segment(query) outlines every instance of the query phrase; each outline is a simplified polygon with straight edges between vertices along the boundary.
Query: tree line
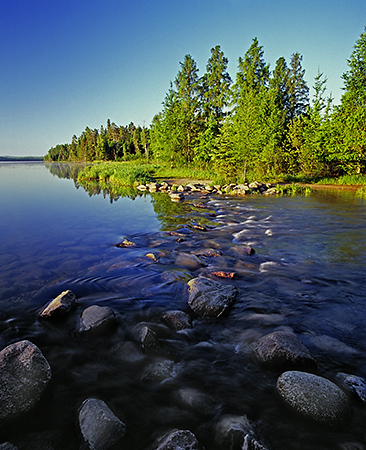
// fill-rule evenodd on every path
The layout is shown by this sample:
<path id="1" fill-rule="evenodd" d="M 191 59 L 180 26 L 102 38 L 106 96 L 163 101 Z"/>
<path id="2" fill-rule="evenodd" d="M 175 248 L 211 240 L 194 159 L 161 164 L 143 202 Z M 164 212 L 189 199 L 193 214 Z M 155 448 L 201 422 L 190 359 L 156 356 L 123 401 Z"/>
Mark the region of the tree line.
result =
<path id="1" fill-rule="evenodd" d="M 219 46 L 212 48 L 205 72 L 201 77 L 196 63 L 190 54 L 186 55 L 175 79 L 171 83 L 162 105 L 162 109 L 153 119 L 149 128 L 133 126 L 118 127 L 108 121 L 106 128 L 101 127 L 100 131 L 87 128 L 78 139 L 75 135 L 71 143 L 51 148 L 45 158 L 49 160 L 122 160 L 143 156 L 172 166 L 187 165 L 213 168 L 218 172 L 239 179 L 245 179 L 248 175 L 267 178 L 281 174 L 301 174 L 311 177 L 366 173 L 366 28 L 360 35 L 348 60 L 348 70 L 342 77 L 344 84 L 340 105 L 333 106 L 333 97 L 327 94 L 327 78 L 319 71 L 314 80 L 314 94 L 311 101 L 302 63 L 302 54 L 293 53 L 288 63 L 283 56 L 278 59 L 272 72 L 264 57 L 264 50 L 255 37 L 245 55 L 239 58 L 235 81 L 228 74 L 228 60 Z"/>

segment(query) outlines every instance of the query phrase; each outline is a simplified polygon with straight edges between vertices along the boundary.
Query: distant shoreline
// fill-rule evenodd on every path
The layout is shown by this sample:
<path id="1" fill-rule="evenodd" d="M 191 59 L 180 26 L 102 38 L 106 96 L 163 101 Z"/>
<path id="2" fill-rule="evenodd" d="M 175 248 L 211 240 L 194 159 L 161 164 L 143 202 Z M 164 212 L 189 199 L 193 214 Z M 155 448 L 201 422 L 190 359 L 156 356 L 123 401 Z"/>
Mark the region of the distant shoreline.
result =
<path id="1" fill-rule="evenodd" d="M 17 157 L 15 156 L 0 156 L 0 162 L 4 162 L 9 161 L 9 162 L 20 161 L 42 161 L 44 160 L 43 157 L 39 156 L 40 157 L 32 156 Z"/>

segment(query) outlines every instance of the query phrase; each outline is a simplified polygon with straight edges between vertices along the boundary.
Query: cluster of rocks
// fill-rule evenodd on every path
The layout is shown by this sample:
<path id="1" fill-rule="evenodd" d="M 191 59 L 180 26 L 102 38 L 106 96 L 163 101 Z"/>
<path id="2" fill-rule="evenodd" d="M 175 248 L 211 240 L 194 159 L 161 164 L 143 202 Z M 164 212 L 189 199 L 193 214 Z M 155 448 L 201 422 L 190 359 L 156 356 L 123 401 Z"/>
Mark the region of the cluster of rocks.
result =
<path id="1" fill-rule="evenodd" d="M 362 402 L 366 401 L 366 380 L 351 374 L 339 373 L 334 382 L 311 372 L 316 370 L 316 361 L 298 336 L 290 330 L 278 330 L 261 337 L 254 342 L 252 349 L 255 360 L 266 369 L 283 372 L 277 378 L 276 389 L 285 404 L 298 414 L 322 424 L 335 427 L 347 423 L 352 414 L 351 394 Z M 51 367 L 39 348 L 31 342 L 24 340 L 9 345 L 0 352 L 0 422 L 9 421 L 32 409 L 40 399 L 52 376 Z M 124 439 L 127 427 L 123 420 L 100 398 L 90 397 L 85 399 L 79 407 L 78 420 L 81 436 L 91 450 L 105 450 Z M 188 281 L 188 305 L 193 314 L 206 320 L 219 318 L 229 313 L 239 293 L 235 286 L 218 282 L 203 276 L 199 276 Z M 237 450 L 266 450 L 256 435 L 253 425 L 245 415 L 227 415 L 219 416 L 215 428 L 215 443 L 219 448 Z M 82 310 L 78 332 L 99 336 L 117 326 L 118 321 L 112 308 L 92 305 Z M 171 429 L 156 438 L 150 450 L 177 450 L 182 449 L 203 450 L 203 446 L 189 429 Z M 199 411 L 202 415 L 216 414 L 219 410 L 213 399 L 195 389 L 181 387 L 175 395 L 175 402 L 187 409 Z M 76 296 L 68 289 L 47 304 L 39 313 L 40 319 L 53 320 L 70 315 L 77 305 Z M 160 358 L 151 363 L 142 375 L 145 380 L 164 380 L 172 375 L 175 369 L 175 362 L 168 359 Z M 192 327 L 191 315 L 181 310 L 169 310 L 161 314 L 161 321 L 175 333 Z M 136 337 L 142 348 L 155 347 L 158 339 L 158 329 L 145 322 L 136 327 Z M 125 345 L 122 351 L 132 357 L 134 352 Z M 7 448 L 17 449 L 14 445 L 6 442 Z"/>
<path id="2" fill-rule="evenodd" d="M 225 185 L 215 185 L 195 183 L 189 183 L 185 185 L 181 184 L 181 185 L 170 183 L 164 181 L 160 183 L 151 182 L 146 184 L 138 185 L 137 188 L 139 191 L 158 192 L 167 192 L 172 200 L 180 200 L 184 198 L 184 196 L 190 193 L 213 194 L 224 195 L 222 194 L 235 195 L 245 195 L 253 193 L 268 195 L 274 195 L 279 193 L 275 186 L 269 183 L 264 183 L 256 181 L 249 183 L 235 184 L 233 183 Z"/>

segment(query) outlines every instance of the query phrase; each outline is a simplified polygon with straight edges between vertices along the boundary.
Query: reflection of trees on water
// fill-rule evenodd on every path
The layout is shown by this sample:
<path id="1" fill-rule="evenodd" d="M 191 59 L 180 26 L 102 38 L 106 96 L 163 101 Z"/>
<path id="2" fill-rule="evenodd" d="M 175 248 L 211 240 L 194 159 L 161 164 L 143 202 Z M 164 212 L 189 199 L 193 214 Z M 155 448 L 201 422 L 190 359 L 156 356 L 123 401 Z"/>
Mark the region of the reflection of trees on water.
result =
<path id="1" fill-rule="evenodd" d="M 171 230 L 180 225 L 187 225 L 198 221 L 204 225 L 212 225 L 212 223 L 203 210 L 198 210 L 189 202 L 172 202 L 169 196 L 165 193 L 156 193 L 152 194 L 138 191 L 134 186 L 119 186 L 109 183 L 100 181 L 78 180 L 78 173 L 86 167 L 85 163 L 55 163 L 45 163 L 49 171 L 55 176 L 61 178 L 72 179 L 77 190 L 81 187 L 87 192 L 90 197 L 100 195 L 109 200 L 111 204 L 121 198 L 127 197 L 134 201 L 137 197 L 150 196 L 151 202 L 158 219 L 160 221 L 162 230 Z"/>
<path id="2" fill-rule="evenodd" d="M 56 163 L 45 163 L 45 165 L 51 173 L 51 174 L 60 178 L 73 179 L 76 185 L 79 171 L 85 169 L 86 165 L 85 163 L 60 163 L 54 162 Z"/>

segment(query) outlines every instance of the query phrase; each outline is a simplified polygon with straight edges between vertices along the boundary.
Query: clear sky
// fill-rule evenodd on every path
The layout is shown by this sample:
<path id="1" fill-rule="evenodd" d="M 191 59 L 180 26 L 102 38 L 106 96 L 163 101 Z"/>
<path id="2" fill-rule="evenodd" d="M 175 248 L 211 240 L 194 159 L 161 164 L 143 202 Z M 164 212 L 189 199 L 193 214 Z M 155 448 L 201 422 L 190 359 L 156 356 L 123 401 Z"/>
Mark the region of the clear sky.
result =
<path id="1" fill-rule="evenodd" d="M 86 126 L 99 129 L 109 118 L 118 125 L 150 125 L 153 116 L 161 110 L 161 104 L 186 54 L 191 54 L 202 75 L 205 71 L 211 48 L 219 44 L 229 62 L 229 73 L 235 80 L 238 58 L 245 55 L 255 36 L 263 47 L 265 60 L 273 70 L 277 58 L 284 56 L 289 64 L 292 53 L 298 52 L 302 55 L 306 81 L 311 88 L 319 68 L 328 78 L 328 90 L 339 104 L 343 84 L 341 76 L 348 68 L 347 63 L 356 41 L 366 26 L 366 0 L 358 0 L 128 0 L 0 0 L 0 155 L 45 155 L 49 148 L 59 143 L 70 143 L 73 134 L 79 136 Z"/>

